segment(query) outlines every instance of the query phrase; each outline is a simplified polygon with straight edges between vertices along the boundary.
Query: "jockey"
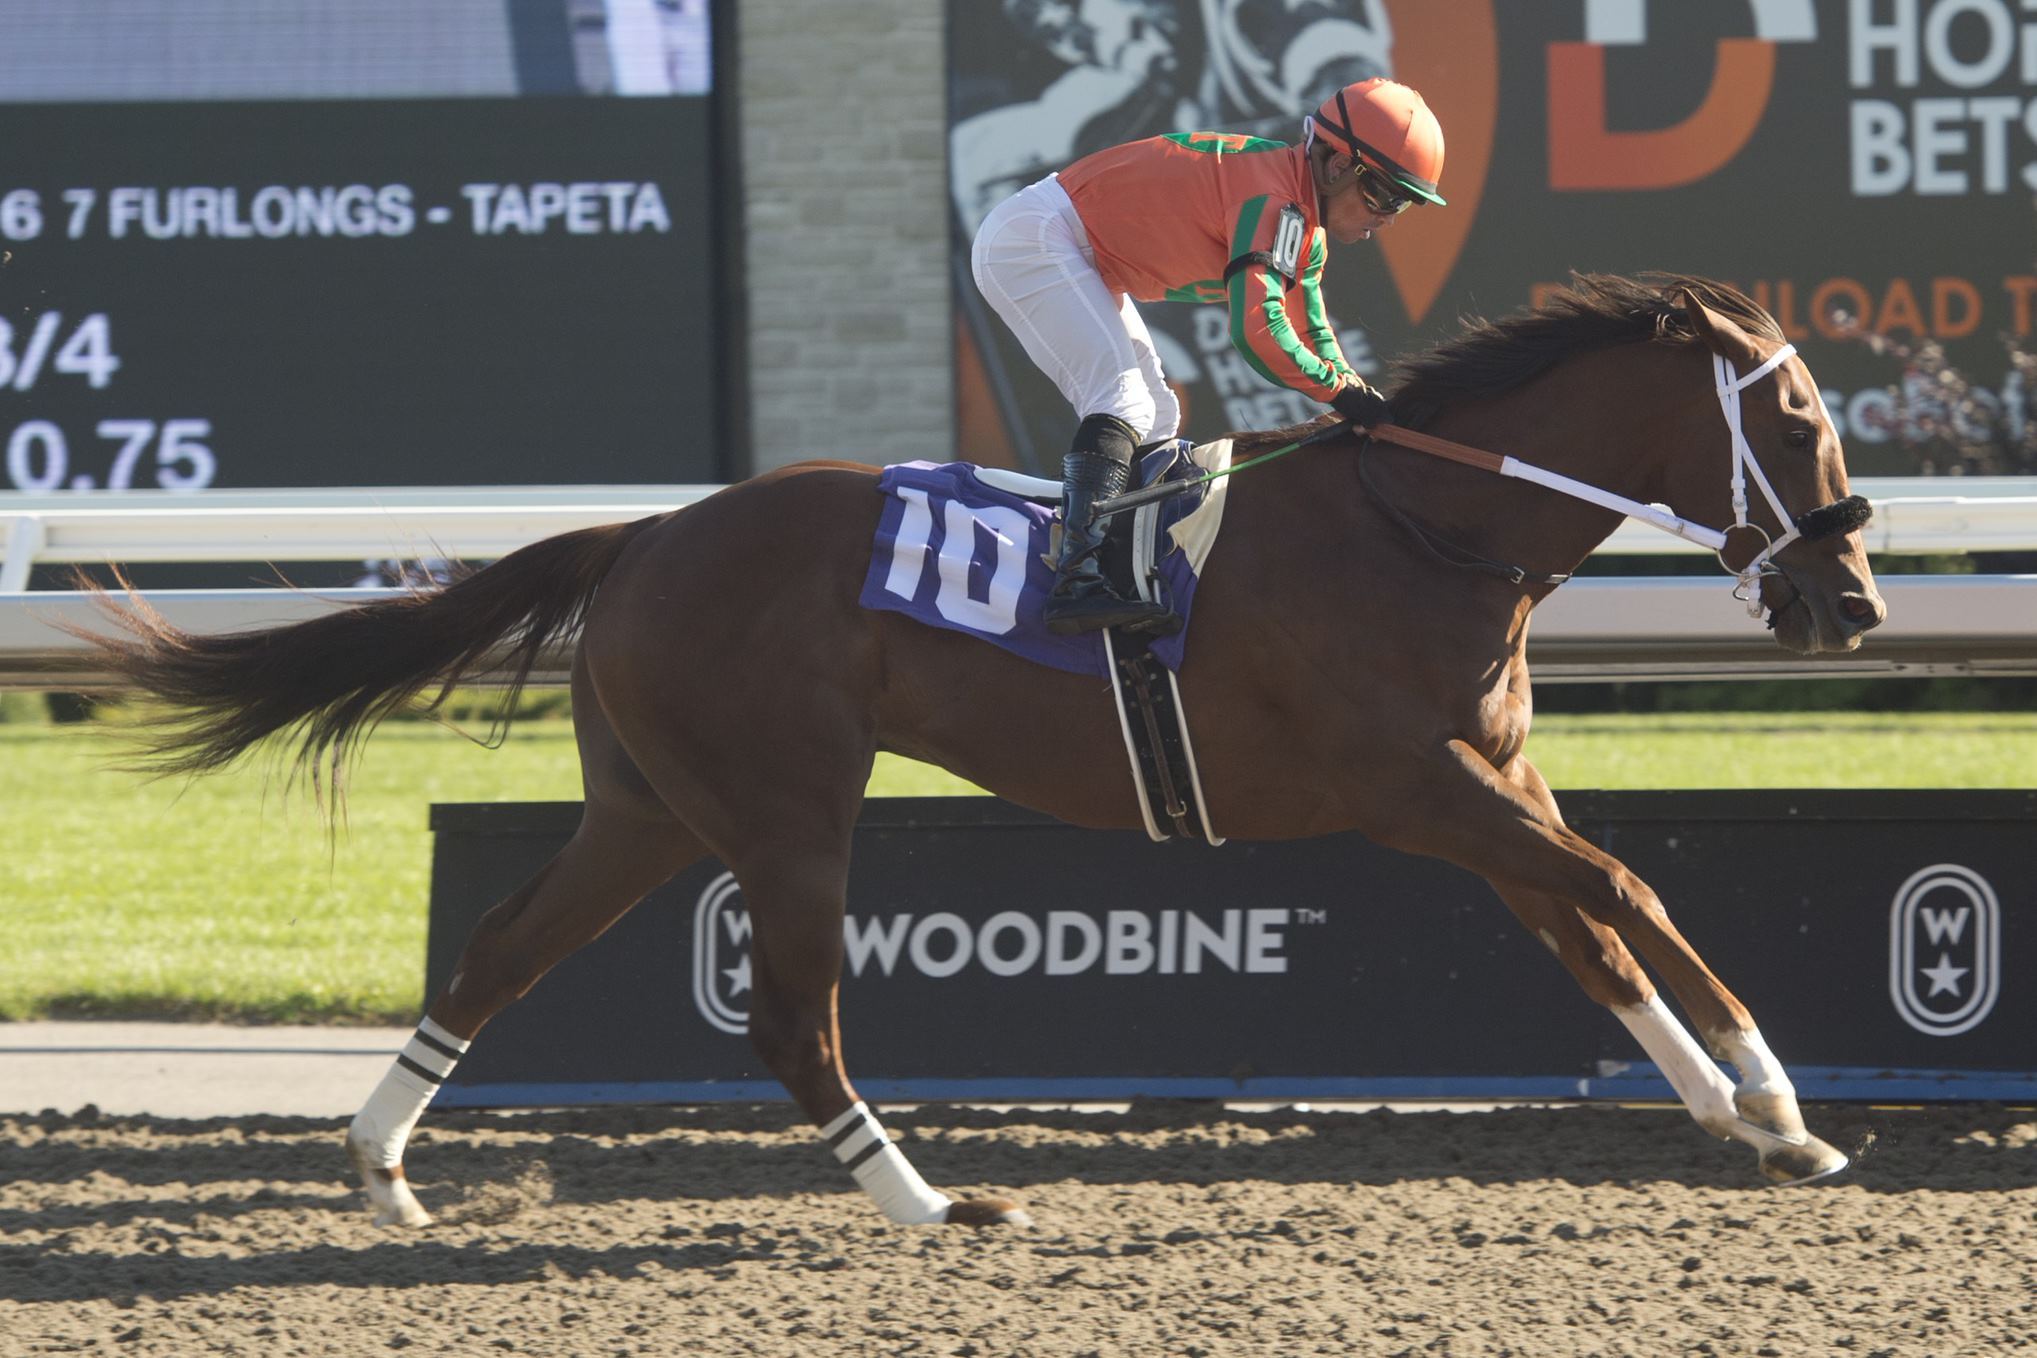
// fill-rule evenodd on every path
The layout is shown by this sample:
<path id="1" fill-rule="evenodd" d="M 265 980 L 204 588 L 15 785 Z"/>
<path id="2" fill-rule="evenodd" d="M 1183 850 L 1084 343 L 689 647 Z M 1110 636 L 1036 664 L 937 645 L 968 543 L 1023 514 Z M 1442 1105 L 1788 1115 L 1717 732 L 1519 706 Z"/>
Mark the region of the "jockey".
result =
<path id="1" fill-rule="evenodd" d="M 988 213 L 975 237 L 971 264 L 979 289 L 1082 418 L 1063 466 L 1063 521 L 1046 621 L 1057 634 L 1165 622 L 1163 606 L 1119 597 L 1095 562 L 1104 531 L 1090 522 L 1093 504 L 1124 492 L 1133 455 L 1176 435 L 1180 412 L 1135 301 L 1169 300 L 1228 305 L 1233 342 L 1261 376 L 1328 405 L 1364 429 L 1388 420 L 1387 402 L 1351 369 L 1332 330 L 1319 292 L 1328 234 L 1345 245 L 1369 238 L 1413 203 L 1445 203 L 1436 190 L 1445 155 L 1441 127 L 1417 91 L 1376 77 L 1337 90 L 1303 125 L 1299 145 L 1211 131 L 1155 137 L 1096 152 L 1018 192 Z"/>

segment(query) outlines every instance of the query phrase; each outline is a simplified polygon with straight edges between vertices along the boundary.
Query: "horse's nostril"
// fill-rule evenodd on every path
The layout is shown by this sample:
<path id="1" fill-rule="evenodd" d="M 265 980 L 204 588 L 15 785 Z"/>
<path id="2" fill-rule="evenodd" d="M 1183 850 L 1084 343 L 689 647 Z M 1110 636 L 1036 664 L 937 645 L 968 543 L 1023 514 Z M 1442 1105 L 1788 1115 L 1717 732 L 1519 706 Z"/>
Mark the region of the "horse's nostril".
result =
<path id="1" fill-rule="evenodd" d="M 1885 611 L 1878 601 L 1862 594 L 1851 593 L 1842 595 L 1840 602 L 1841 611 L 1848 622 L 1853 624 L 1861 631 L 1868 630 L 1880 624 L 1885 619 Z"/>

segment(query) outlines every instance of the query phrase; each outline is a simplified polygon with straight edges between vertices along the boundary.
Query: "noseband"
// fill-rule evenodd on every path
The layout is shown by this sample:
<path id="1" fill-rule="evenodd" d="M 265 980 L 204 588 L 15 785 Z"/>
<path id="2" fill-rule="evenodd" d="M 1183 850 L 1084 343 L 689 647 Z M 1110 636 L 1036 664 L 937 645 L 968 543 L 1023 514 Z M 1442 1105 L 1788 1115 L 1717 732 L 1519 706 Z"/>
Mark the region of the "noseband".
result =
<path id="1" fill-rule="evenodd" d="M 1731 489 L 1734 524 L 1715 535 L 1717 543 L 1707 542 L 1718 556 L 1721 566 L 1737 578 L 1733 596 L 1748 605 L 1750 616 L 1759 618 L 1763 610 L 1758 591 L 1761 578 L 1784 573 L 1772 562 L 1775 555 L 1797 540 L 1813 541 L 1850 532 L 1866 525 L 1871 518 L 1871 505 L 1863 496 L 1851 495 L 1792 518 L 1771 485 L 1744 434 L 1740 394 L 1796 353 L 1794 345 L 1786 343 L 1763 363 L 1745 376 L 1737 375 L 1730 359 L 1714 353 L 1715 388 L 1731 435 L 1733 452 Z M 1747 475 L 1750 471 L 1778 523 L 1790 525 L 1777 539 L 1748 519 Z M 1733 533 L 1758 533 L 1763 545 L 1744 567 L 1735 569 L 1725 559 L 1725 548 Z"/>
<path id="2" fill-rule="evenodd" d="M 1814 541 L 1854 531 L 1870 522 L 1872 511 L 1867 499 L 1854 494 L 1794 517 L 1788 514 L 1755 457 L 1743 430 L 1740 393 L 1795 354 L 1794 345 L 1786 344 L 1760 366 L 1742 378 L 1728 359 L 1714 353 L 1715 388 L 1732 438 L 1733 460 L 1731 483 L 1734 523 L 1721 531 L 1681 518 L 1666 504 L 1642 502 L 1520 460 L 1392 424 L 1381 424 L 1365 432 L 1365 436 L 1504 476 L 1521 479 L 1629 517 L 1715 552 L 1723 568 L 1736 577 L 1734 596 L 1747 604 L 1750 616 L 1759 619 L 1766 610 L 1759 597 L 1759 583 L 1765 575 L 1787 576 L 1772 558 L 1797 540 Z M 1775 540 L 1749 519 L 1746 481 L 1750 471 L 1778 522 L 1789 527 Z M 1731 534 L 1744 531 L 1760 535 L 1762 546 L 1745 566 L 1734 569 L 1723 556 Z M 1517 568 L 1502 569 L 1517 584 L 1527 577 Z M 1265 456 L 1277 456 L 1303 446 L 1306 440 Z M 1481 559 L 1459 561 L 1455 564 L 1492 566 Z M 1564 577 L 1538 577 L 1538 583 L 1554 584 Z M 1425 540 L 1435 535 L 1417 531 Z"/>

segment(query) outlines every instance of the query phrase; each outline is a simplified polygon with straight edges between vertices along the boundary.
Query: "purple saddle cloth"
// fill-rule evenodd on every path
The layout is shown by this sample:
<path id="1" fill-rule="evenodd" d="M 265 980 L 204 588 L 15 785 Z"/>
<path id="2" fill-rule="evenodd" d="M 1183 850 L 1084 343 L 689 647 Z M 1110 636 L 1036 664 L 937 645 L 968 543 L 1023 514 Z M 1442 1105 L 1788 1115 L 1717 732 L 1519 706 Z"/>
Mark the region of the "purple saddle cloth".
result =
<path id="1" fill-rule="evenodd" d="M 1031 661 L 1078 674 L 1109 677 L 1101 633 L 1060 636 L 1047 631 L 1040 615 L 1055 575 L 1046 560 L 1056 508 L 986 484 L 975 464 L 908 462 L 886 467 L 876 488 L 886 498 L 860 603 L 868 608 L 901 612 L 929 625 L 981 638 Z M 1183 619 L 1182 631 L 1150 642 L 1149 649 L 1167 668 L 1178 670 L 1184 651 L 1197 576 L 1166 530 L 1204 501 L 1206 484 L 1159 504 L 1153 553 L 1162 596 Z M 1139 484 L 1200 475 L 1182 441 L 1147 454 Z M 1133 521 L 1147 516 L 1128 512 L 1114 517 L 1104 564 L 1115 582 L 1128 582 Z"/>

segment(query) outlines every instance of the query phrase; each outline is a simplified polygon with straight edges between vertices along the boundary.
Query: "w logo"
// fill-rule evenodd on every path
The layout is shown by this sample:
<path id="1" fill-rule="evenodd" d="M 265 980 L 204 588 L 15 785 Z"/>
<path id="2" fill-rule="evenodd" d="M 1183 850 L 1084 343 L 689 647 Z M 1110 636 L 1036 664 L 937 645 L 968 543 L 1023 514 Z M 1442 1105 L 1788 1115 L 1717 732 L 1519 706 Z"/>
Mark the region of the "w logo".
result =
<path id="1" fill-rule="evenodd" d="M 740 889 L 732 873 L 724 872 L 709 883 L 696 904 L 693 932 L 693 992 L 698 1010 L 711 1025 L 729 1034 L 744 1035 L 748 1030 L 747 995 L 752 984 L 748 946 L 751 923 L 742 903 Z"/>
<path id="2" fill-rule="evenodd" d="M 1951 1036 L 1971 1030 L 1988 1016 L 1998 998 L 2000 979 L 2000 907 L 1989 882 L 1964 866 L 1943 863 L 1912 874 L 1897 892 L 1890 915 L 1890 991 L 1897 1011 L 1908 1025 L 1931 1036 Z"/>

